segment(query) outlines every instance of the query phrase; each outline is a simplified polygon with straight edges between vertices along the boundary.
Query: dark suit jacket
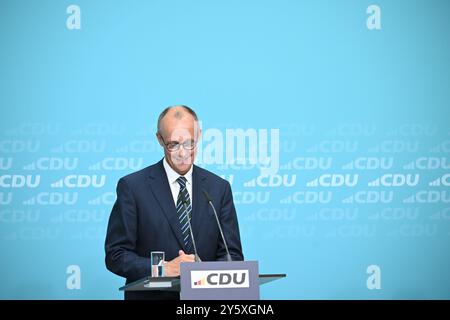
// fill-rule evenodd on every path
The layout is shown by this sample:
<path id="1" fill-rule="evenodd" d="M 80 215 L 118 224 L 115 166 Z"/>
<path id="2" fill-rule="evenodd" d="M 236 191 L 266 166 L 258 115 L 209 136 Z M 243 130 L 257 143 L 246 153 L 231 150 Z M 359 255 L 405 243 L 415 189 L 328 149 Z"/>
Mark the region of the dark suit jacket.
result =
<path id="1" fill-rule="evenodd" d="M 106 256 L 105 260 L 108 270 L 118 275 L 126 278 L 126 284 L 138 280 L 151 274 L 150 261 L 150 251 L 164 251 L 166 262 L 178 257 L 178 251 L 183 250 L 187 253 L 183 243 L 181 229 L 172 195 L 164 168 L 162 160 L 153 165 L 121 178 L 117 186 L 117 199 L 113 207 L 109 220 L 105 244 Z M 194 165 L 192 180 L 192 227 L 195 238 L 198 253 L 202 261 L 226 260 L 226 252 L 212 209 L 207 202 L 201 190 L 206 190 L 212 197 L 233 260 L 243 260 L 238 223 L 232 196 L 230 184 L 225 180 L 210 172 Z M 158 291 L 140 292 L 125 292 L 125 299 L 179 299 L 179 294 L 175 293 Z"/>

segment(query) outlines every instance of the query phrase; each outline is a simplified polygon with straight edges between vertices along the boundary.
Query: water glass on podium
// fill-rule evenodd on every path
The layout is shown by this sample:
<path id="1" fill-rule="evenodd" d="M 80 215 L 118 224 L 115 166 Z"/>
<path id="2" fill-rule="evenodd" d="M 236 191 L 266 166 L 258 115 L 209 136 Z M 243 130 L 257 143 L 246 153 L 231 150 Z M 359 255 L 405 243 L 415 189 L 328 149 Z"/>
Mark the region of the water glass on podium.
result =
<path id="1" fill-rule="evenodd" d="M 163 264 L 165 260 L 165 253 L 162 251 L 152 251 L 151 254 L 151 276 L 154 277 L 163 277 L 164 275 L 164 268 Z"/>

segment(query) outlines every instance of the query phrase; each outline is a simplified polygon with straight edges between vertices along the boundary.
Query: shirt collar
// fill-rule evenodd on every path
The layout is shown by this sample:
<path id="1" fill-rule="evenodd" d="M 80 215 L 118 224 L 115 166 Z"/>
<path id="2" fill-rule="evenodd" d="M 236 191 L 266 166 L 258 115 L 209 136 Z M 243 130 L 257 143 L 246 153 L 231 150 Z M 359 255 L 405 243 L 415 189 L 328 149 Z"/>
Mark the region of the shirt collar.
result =
<path id="1" fill-rule="evenodd" d="M 171 168 L 167 161 L 165 157 L 164 158 L 163 164 L 168 180 L 169 184 L 172 184 L 176 182 L 176 180 L 181 176 L 172 168 Z M 193 165 L 192 165 L 188 172 L 183 176 L 186 178 L 188 184 L 192 184 L 192 179 Z"/>

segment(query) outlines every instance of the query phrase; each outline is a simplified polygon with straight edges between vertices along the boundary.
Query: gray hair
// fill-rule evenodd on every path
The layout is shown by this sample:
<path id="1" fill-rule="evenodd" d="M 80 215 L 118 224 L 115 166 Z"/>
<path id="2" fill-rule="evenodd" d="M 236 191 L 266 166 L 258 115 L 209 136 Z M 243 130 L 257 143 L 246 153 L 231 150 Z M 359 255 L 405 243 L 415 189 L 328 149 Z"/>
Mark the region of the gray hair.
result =
<path id="1" fill-rule="evenodd" d="M 158 118 L 157 127 L 157 132 L 161 134 L 160 125 L 161 120 L 162 120 L 169 110 L 176 107 L 180 107 L 182 108 L 193 117 L 196 122 L 198 122 L 198 118 L 197 115 L 194 110 L 187 106 L 183 105 L 177 105 L 175 106 L 170 106 L 164 109 L 161 113 Z M 183 113 L 179 111 L 176 111 L 174 115 L 175 118 L 180 119 L 183 117 Z"/>

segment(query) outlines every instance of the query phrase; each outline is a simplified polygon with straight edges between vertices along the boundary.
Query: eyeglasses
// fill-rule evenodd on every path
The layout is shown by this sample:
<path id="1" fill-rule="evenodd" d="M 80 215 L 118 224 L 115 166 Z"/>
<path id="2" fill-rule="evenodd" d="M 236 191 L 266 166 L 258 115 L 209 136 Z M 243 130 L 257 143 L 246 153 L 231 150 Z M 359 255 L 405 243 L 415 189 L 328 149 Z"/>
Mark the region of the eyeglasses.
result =
<path id="1" fill-rule="evenodd" d="M 189 150 L 190 151 L 194 149 L 196 145 L 195 141 L 193 140 L 188 140 L 180 144 L 179 142 L 173 141 L 166 143 L 163 138 L 161 134 L 160 136 L 161 138 L 168 151 L 172 152 L 177 151 L 178 151 L 181 145 L 182 145 L 185 150 Z"/>

